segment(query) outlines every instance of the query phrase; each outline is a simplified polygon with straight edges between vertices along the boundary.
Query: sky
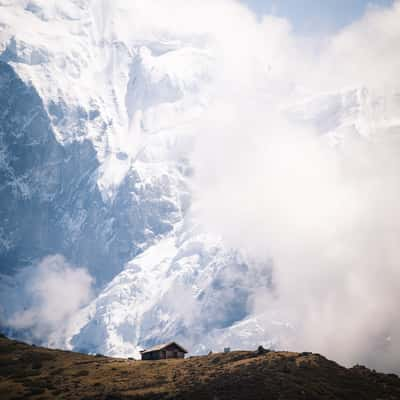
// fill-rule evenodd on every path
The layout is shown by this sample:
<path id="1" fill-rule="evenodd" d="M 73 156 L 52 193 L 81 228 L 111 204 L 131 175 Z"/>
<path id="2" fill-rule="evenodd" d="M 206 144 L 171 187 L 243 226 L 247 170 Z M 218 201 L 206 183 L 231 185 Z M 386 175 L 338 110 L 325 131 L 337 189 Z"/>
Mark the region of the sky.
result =
<path id="1" fill-rule="evenodd" d="M 246 5 L 260 16 L 264 14 L 271 14 L 289 19 L 291 22 L 295 31 L 304 34 L 327 34 L 335 32 L 348 25 L 362 16 L 368 7 L 379 7 L 391 5 L 394 0 L 241 0 L 242 3 Z"/>

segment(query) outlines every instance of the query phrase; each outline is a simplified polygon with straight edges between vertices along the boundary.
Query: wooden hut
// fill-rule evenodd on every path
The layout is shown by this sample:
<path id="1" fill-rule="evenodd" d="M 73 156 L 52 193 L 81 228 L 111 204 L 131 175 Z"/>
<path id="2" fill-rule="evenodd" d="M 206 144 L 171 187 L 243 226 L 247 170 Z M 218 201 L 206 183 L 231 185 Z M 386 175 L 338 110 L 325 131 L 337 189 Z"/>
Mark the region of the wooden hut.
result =
<path id="1" fill-rule="evenodd" d="M 175 342 L 171 342 L 162 344 L 140 351 L 142 360 L 155 360 L 175 358 L 184 358 L 187 351 L 181 346 Z"/>

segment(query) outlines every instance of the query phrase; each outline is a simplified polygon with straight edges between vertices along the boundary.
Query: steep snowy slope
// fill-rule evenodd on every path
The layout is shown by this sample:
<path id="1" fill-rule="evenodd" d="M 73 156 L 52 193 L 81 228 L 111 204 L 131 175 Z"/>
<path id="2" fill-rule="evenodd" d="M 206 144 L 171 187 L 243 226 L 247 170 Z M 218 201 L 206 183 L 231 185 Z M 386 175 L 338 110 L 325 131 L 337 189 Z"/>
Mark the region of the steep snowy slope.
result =
<path id="1" fill-rule="evenodd" d="M 400 95 L 398 87 L 382 88 L 350 88 L 340 92 L 322 93 L 290 106 L 286 111 L 291 119 L 311 124 L 319 134 L 328 136 L 333 144 L 344 143 L 348 138 L 361 137 L 369 139 L 376 139 L 383 135 L 398 135 L 400 131 Z"/>
<path id="2" fill-rule="evenodd" d="M 211 342 L 208 336 L 217 330 L 221 331 L 247 316 L 251 307 L 252 295 L 257 288 L 268 289 L 269 277 L 265 270 L 250 269 L 237 253 L 224 248 L 221 241 L 198 232 L 179 231 L 150 248 L 127 264 L 126 269 L 117 276 L 87 308 L 78 319 L 83 326 L 76 326 L 79 332 L 71 339 L 72 348 L 91 352 L 101 351 L 108 354 L 121 355 L 137 354 L 138 348 L 153 345 L 163 338 L 167 340 L 176 338 L 188 344 L 193 352 L 203 352 L 216 345 L 215 341 Z"/>
<path id="3" fill-rule="evenodd" d="M 75 263 L 86 267 L 96 276 L 97 284 L 102 285 L 119 271 L 125 263 L 159 236 L 171 231 L 173 225 L 181 219 L 189 203 L 185 180 L 188 169 L 185 159 L 186 149 L 190 144 L 185 126 L 204 106 L 209 56 L 207 52 L 178 41 L 150 41 L 124 36 L 122 27 L 115 29 L 105 2 L 43 2 L 21 1 L 2 4 L 1 23 L 1 90 L 2 96 L 1 147 L 3 219 L 0 252 L 3 271 L 11 271 L 50 253 L 62 253 Z M 30 157 L 27 149 L 34 149 Z M 121 17 L 119 24 L 127 22 Z"/>

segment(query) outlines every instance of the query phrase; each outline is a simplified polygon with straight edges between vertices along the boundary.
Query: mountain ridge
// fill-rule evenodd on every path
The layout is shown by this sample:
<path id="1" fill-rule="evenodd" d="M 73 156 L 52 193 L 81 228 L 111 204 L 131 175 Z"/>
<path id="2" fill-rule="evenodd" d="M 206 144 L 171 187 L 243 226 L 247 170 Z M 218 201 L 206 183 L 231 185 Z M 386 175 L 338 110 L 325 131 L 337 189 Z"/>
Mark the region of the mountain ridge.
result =
<path id="1" fill-rule="evenodd" d="M 57 396 L 66 396 L 70 399 L 193 399 L 207 399 L 211 398 L 239 400 L 244 399 L 337 399 L 372 399 L 393 400 L 400 396 L 400 378 L 393 374 L 382 374 L 359 365 L 346 369 L 318 354 L 275 351 L 236 351 L 228 353 L 217 353 L 180 360 L 138 361 L 105 357 L 101 355 L 91 356 L 75 353 L 29 346 L 23 343 L 0 337 L 0 393 L 4 399 L 40 398 L 45 399 Z"/>

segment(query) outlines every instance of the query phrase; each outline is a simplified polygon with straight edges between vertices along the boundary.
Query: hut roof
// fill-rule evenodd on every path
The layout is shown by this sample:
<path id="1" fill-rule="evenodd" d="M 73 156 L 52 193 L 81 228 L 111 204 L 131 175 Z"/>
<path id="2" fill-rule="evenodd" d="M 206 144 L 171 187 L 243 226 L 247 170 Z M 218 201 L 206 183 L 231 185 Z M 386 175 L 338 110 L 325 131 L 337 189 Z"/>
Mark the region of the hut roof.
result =
<path id="1" fill-rule="evenodd" d="M 183 353 L 188 353 L 187 350 L 175 342 L 167 342 L 169 343 L 160 344 L 147 349 L 141 351 L 140 353 L 143 354 L 151 352 L 158 351 L 162 350 L 172 345 L 174 345 L 180 349 Z"/>

